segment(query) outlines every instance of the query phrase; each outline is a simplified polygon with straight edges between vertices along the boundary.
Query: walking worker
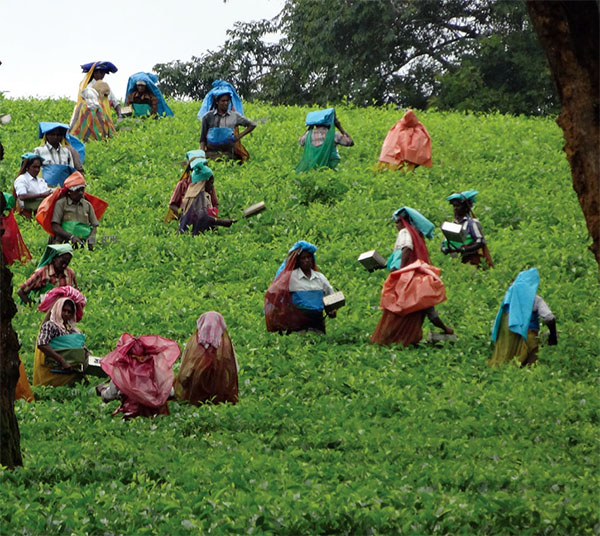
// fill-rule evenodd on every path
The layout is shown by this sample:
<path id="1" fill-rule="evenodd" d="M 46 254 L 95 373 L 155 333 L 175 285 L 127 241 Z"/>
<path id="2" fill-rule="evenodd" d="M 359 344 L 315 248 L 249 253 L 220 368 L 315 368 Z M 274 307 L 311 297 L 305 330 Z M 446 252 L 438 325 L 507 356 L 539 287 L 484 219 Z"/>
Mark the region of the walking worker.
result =
<path id="1" fill-rule="evenodd" d="M 492 340 L 495 344 L 493 354 L 488 364 L 493 366 L 508 363 L 515 358 L 519 361 L 522 367 L 535 363 L 538 358 L 540 320 L 548 326 L 550 334 L 548 340 L 548 345 L 557 345 L 556 318 L 544 300 L 537 293 L 539 282 L 539 274 L 537 268 L 530 269 L 520 272 L 505 294 L 496 318 L 492 332 Z"/>
<path id="2" fill-rule="evenodd" d="M 211 159 L 221 158 L 238 160 L 240 163 L 249 160 L 249 153 L 241 143 L 241 139 L 253 131 L 256 127 L 256 123 L 246 118 L 243 113 L 242 102 L 232 85 L 224 81 L 218 80 L 213 83 L 213 89 L 206 95 L 198 115 L 202 122 L 200 141 L 200 148 L 206 152 L 206 158 Z M 240 134 L 239 127 L 247 127 Z"/>
<path id="3" fill-rule="evenodd" d="M 340 157 L 335 145 L 348 146 L 353 146 L 354 142 L 350 136 L 343 128 L 336 115 L 334 107 L 309 113 L 306 117 L 306 131 L 298 140 L 299 145 L 304 147 L 303 157 L 296 168 L 297 173 L 311 169 L 322 167 L 329 167 L 333 169 L 340 163 Z M 336 127 L 340 132 L 335 132 Z"/>
<path id="4" fill-rule="evenodd" d="M 486 268 L 482 261 L 486 262 L 488 267 L 493 267 L 494 265 L 482 231 L 481 224 L 474 216 L 472 209 L 475 202 L 475 197 L 479 192 L 475 190 L 468 190 L 460 193 L 454 193 L 445 199 L 453 205 L 454 215 L 454 222 L 462 226 L 462 231 L 465 237 L 464 242 L 456 242 L 448 240 L 444 240 L 441 247 L 442 253 L 446 254 L 453 253 L 457 253 L 461 255 L 461 262 L 464 264 L 470 264 L 479 267 Z"/>

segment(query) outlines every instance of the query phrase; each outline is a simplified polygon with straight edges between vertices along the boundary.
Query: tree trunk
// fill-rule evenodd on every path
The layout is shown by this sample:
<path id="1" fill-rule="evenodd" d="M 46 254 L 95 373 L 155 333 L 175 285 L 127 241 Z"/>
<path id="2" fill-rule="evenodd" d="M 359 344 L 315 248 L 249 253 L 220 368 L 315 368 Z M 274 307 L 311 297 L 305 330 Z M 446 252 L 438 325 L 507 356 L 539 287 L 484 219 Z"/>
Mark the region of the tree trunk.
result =
<path id="1" fill-rule="evenodd" d="M 12 298 L 12 272 L 5 266 L 2 253 L 0 251 L 0 464 L 11 469 L 22 464 L 22 460 L 20 448 L 20 435 L 17 420 L 14 411 L 15 389 L 19 375 L 19 342 L 11 321 L 16 313 L 16 306 Z"/>
<path id="2" fill-rule="evenodd" d="M 600 268 L 600 187 L 598 150 L 600 146 L 599 125 L 600 102 L 599 71 L 599 20 L 600 12 L 597 0 L 559 1 L 527 0 L 527 7 L 535 30 L 546 54 L 562 107 L 562 111 L 557 121 L 564 134 L 566 155 L 571 167 L 573 186 L 577 194 L 593 242 L 590 247 Z"/>

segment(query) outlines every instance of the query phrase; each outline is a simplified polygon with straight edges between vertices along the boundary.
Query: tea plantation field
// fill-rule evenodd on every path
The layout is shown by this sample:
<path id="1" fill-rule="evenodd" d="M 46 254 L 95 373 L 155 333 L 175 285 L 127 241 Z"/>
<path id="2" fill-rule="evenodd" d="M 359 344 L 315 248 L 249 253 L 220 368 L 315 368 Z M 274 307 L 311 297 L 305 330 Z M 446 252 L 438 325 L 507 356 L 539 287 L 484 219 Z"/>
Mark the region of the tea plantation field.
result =
<path id="1" fill-rule="evenodd" d="M 17 402 L 24 466 L 14 472 L 0 471 L 0 535 L 392 534 L 470 534 L 567 535 L 598 534 L 598 386 L 599 312 L 598 268 L 587 248 L 591 242 L 572 186 L 561 133 L 552 119 L 416 112 L 433 137 L 434 167 L 406 174 L 373 170 L 385 133 L 403 114 L 392 108 L 338 108 L 338 117 L 357 143 L 342 149 L 339 169 L 295 174 L 306 108 L 246 104 L 245 115 L 261 123 L 244 141 L 252 157 L 246 165 L 212 164 L 223 217 L 240 218 L 234 227 L 197 237 L 177 235 L 175 224 L 162 221 L 186 151 L 198 147 L 200 124 L 195 117 L 200 103 L 172 103 L 175 118 L 122 123 L 116 139 L 88 144 L 85 167 L 89 191 L 111 203 L 98 231 L 100 243 L 94 252 L 77 251 L 71 264 L 88 302 L 81 326 L 94 356 L 109 353 L 122 333 L 164 335 L 184 345 L 201 313 L 215 309 L 225 316 L 240 366 L 240 404 L 196 407 L 170 402 L 171 416 L 127 422 L 109 416 L 118 404 L 104 405 L 88 388 L 36 389 L 36 403 Z M 497 267 L 481 272 L 440 254 L 441 231 L 428 244 L 433 263 L 442 268 L 448 299 L 437 310 L 458 335 L 456 344 L 436 347 L 424 343 L 409 349 L 371 346 L 367 341 L 378 320 L 383 271 L 368 274 L 355 260 L 361 252 L 374 248 L 387 257 L 397 236 L 390 214 L 401 205 L 417 208 L 438 226 L 453 215 L 445 196 L 471 187 L 480 191 L 475 208 Z M 262 313 L 264 293 L 289 247 L 300 238 L 318 244 L 317 263 L 335 288 L 345 292 L 347 305 L 327 325 L 327 336 L 267 334 Z M 533 266 L 540 268 L 540 293 L 557 315 L 559 346 L 541 348 L 539 366 L 526 371 L 512 366 L 492 370 L 485 364 L 492 352 L 490 332 L 502 295 L 519 270 Z M 12 122 L 0 130 L 7 157 L 0 164 L 0 186 L 10 191 L 21 154 L 37 145 L 37 120 L 68 122 L 73 105 L 70 101 L 0 100 L 0 113 L 12 113 Z M 14 323 L 22 345 L 21 356 L 31 378 L 35 337 L 43 314 L 21 306 Z M 37 224 L 18 220 L 34 257 L 38 260 L 48 238 Z M 268 210 L 249 220 L 241 218 L 243 209 L 264 199 Z M 33 263 L 13 268 L 15 286 L 22 283 L 35 267 Z"/>

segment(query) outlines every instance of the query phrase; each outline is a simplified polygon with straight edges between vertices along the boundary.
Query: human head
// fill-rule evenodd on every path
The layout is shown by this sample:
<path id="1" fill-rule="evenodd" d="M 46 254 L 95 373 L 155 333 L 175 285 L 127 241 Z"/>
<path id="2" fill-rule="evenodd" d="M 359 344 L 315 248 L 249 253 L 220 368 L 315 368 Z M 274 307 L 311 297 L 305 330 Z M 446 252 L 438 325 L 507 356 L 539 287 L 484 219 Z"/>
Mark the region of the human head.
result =
<path id="1" fill-rule="evenodd" d="M 45 133 L 45 138 L 47 142 L 55 148 L 57 148 L 64 139 L 66 133 L 65 129 L 61 127 L 56 128 L 51 130 Z"/>
<path id="2" fill-rule="evenodd" d="M 455 199 L 450 202 L 452 203 L 454 214 L 455 219 L 461 219 L 468 215 L 473 204 L 467 199 L 462 200 L 458 199 Z"/>
<path id="3" fill-rule="evenodd" d="M 68 197 L 75 203 L 77 203 L 83 198 L 85 191 L 85 186 L 75 186 L 77 187 L 70 188 L 67 192 Z"/>
<path id="4" fill-rule="evenodd" d="M 42 163 L 44 159 L 34 153 L 25 153 L 22 157 L 22 162 L 21 169 L 20 173 L 28 172 L 31 176 L 36 177 L 40 171 Z"/>
<path id="5" fill-rule="evenodd" d="M 102 68 L 97 68 L 93 70 L 92 76 L 94 80 L 103 80 L 103 79 L 108 72 L 106 69 Z"/>
<path id="6" fill-rule="evenodd" d="M 309 272 L 310 270 L 315 268 L 315 261 L 314 254 L 307 250 L 301 250 L 296 259 L 295 268 L 301 268 L 305 272 Z"/>
<path id="7" fill-rule="evenodd" d="M 218 113 L 225 113 L 228 111 L 231 101 L 231 96 L 229 93 L 225 93 L 216 97 L 215 98 L 215 103 Z"/>
<path id="8" fill-rule="evenodd" d="M 63 322 L 65 326 L 74 323 L 75 317 L 75 305 L 73 301 L 69 299 L 65 299 L 62 305 L 62 310 L 61 315 Z"/>
<path id="9" fill-rule="evenodd" d="M 192 182 L 198 182 L 207 181 L 213 177 L 212 171 L 207 165 L 207 160 L 203 158 L 196 158 L 191 161 L 190 166 L 192 173 L 191 178 Z"/>
<path id="10" fill-rule="evenodd" d="M 64 254 L 57 255 L 53 258 L 51 262 L 55 269 L 58 274 L 63 273 L 69 264 L 72 258 L 72 253 L 62 253 Z"/>
<path id="11" fill-rule="evenodd" d="M 147 86 L 146 82 L 142 80 L 138 80 L 135 84 L 137 92 L 144 93 L 147 91 Z"/>

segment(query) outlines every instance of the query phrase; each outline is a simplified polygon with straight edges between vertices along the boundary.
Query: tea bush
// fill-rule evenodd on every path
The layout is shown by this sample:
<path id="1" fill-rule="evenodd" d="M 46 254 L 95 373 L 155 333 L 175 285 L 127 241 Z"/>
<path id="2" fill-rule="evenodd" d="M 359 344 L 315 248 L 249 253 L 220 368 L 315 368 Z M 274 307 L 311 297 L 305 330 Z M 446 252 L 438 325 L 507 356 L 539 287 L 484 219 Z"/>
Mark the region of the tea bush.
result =
<path id="1" fill-rule="evenodd" d="M 122 122 L 116 139 L 87 144 L 86 174 L 89 191 L 111 203 L 99 230 L 100 243 L 94 252 L 77 251 L 71 265 L 89 302 L 81 325 L 94 356 L 109 353 L 122 333 L 167 335 L 184 345 L 201 313 L 214 309 L 224 314 L 240 363 L 240 404 L 194 407 L 172 401 L 170 417 L 125 422 L 109 415 L 118 403 L 104 404 L 86 387 L 35 389 L 36 403 L 16 402 L 25 466 L 13 472 L 0 471 L 0 533 L 20 535 L 89 534 L 598 534 L 598 269 L 588 248 L 590 241 L 571 182 L 560 130 L 552 120 L 493 115 L 417 112 L 433 139 L 434 167 L 405 174 L 373 170 L 384 136 L 402 113 L 392 108 L 338 108 L 339 119 L 355 140 L 355 147 L 342 149 L 339 170 L 294 174 L 306 108 L 247 104 L 246 114 L 262 123 L 244 142 L 252 156 L 248 164 L 212 163 L 222 216 L 241 219 L 231 228 L 195 237 L 177 234 L 175 224 L 162 221 L 186 151 L 199 145 L 198 103 L 173 102 L 173 119 Z M 371 346 L 367 341 L 378 320 L 383 272 L 367 273 L 355 260 L 361 252 L 373 248 L 388 256 L 397 234 L 390 215 L 403 204 L 417 208 L 437 225 L 453 216 L 445 196 L 471 187 L 480 191 L 475 207 L 497 267 L 479 272 L 439 253 L 441 232 L 428 244 L 433 263 L 442 268 L 449 299 L 438 307 L 441 316 L 459 335 L 456 344 L 437 347 L 422 343 L 413 348 Z M 345 292 L 347 304 L 327 325 L 327 336 L 267 334 L 262 313 L 264 293 L 290 245 L 300 238 L 318 244 L 317 263 L 335 287 Z M 541 348 L 539 367 L 488 369 L 491 327 L 502 296 L 517 272 L 536 265 L 542 277 L 539 291 L 558 317 L 559 346 Z M 2 100 L 0 106 L 14 118 L 0 133 L 7 154 L 0 166 L 0 183 L 7 192 L 18 170 L 19 155 L 37 145 L 37 120 L 68 121 L 74 104 L 66 100 Z M 43 316 L 33 308 L 20 307 L 14 324 L 22 344 L 21 356 L 31 378 L 35 337 Z M 39 258 L 48 238 L 36 223 L 18 220 L 33 257 Z M 268 210 L 248 220 L 240 218 L 243 209 L 264 199 Z M 17 286 L 35 269 L 33 263 L 12 268 Z"/>

